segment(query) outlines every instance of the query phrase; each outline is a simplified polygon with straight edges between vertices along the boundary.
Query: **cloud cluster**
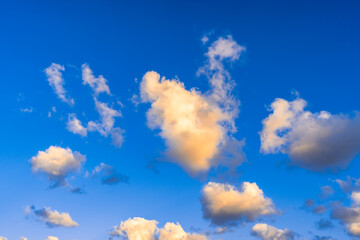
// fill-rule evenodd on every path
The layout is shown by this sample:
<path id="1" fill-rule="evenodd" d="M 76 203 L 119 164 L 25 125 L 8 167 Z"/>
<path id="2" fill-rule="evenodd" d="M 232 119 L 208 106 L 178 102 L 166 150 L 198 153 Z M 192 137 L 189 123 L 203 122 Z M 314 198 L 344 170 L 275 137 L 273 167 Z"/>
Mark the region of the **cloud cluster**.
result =
<path id="1" fill-rule="evenodd" d="M 52 63 L 49 67 L 45 69 L 45 72 L 47 76 L 49 84 L 54 90 L 57 96 L 64 102 L 70 105 L 74 105 L 74 99 L 68 96 L 67 97 L 66 91 L 64 87 L 65 82 L 63 78 L 62 77 L 62 71 L 65 71 L 65 67 L 61 65 L 54 63 Z"/>
<path id="2" fill-rule="evenodd" d="M 239 189 L 229 184 L 226 184 L 210 182 L 202 188 L 202 192 L 201 201 L 204 218 L 211 220 L 212 224 L 221 225 L 234 224 L 240 221 L 253 221 L 262 216 L 266 215 L 277 214 L 275 207 L 271 199 L 264 196 L 263 191 L 254 183 L 244 182 Z"/>
<path id="3" fill-rule="evenodd" d="M 207 240 L 206 236 L 202 234 L 193 234 L 185 232 L 179 223 L 173 223 L 169 222 L 165 224 L 164 228 L 157 228 L 158 222 L 154 220 L 149 220 L 142 218 L 138 217 L 134 217 L 122 222 L 119 226 L 115 226 L 110 233 L 111 238 L 120 237 L 124 239 L 131 240 L 194 240 Z"/>
<path id="4" fill-rule="evenodd" d="M 30 207 L 28 206 L 26 210 L 27 214 L 31 214 L 36 217 L 36 219 L 40 221 L 45 223 L 48 227 L 76 227 L 80 225 L 77 222 L 73 221 L 71 217 L 68 212 L 67 214 L 66 212 L 61 213 L 56 210 L 52 211 L 49 207 L 45 207 L 40 209 L 35 209 L 34 205 Z"/>
<path id="5" fill-rule="evenodd" d="M 148 126 L 152 129 L 160 129 L 160 136 L 165 139 L 169 156 L 191 173 L 203 172 L 209 170 L 209 168 L 218 164 L 214 158 L 231 139 L 228 135 L 228 132 L 236 132 L 234 121 L 238 114 L 238 110 L 239 102 L 231 95 L 231 91 L 235 84 L 230 75 L 224 68 L 223 60 L 234 61 L 239 58 L 240 54 L 244 49 L 240 46 L 229 36 L 226 38 L 221 38 L 216 41 L 210 46 L 207 55 L 208 63 L 198 71 L 207 75 L 212 89 L 207 93 L 203 94 L 195 89 L 187 90 L 182 82 L 176 79 L 170 80 L 166 79 L 155 72 L 151 71 L 145 74 L 140 85 L 140 95 L 142 102 L 147 102 L 151 103 L 151 107 L 147 113 L 147 120 Z"/>
<path id="6" fill-rule="evenodd" d="M 74 152 L 69 148 L 63 148 L 55 146 L 51 146 L 44 151 L 38 151 L 37 155 L 31 158 L 30 162 L 31 164 L 31 168 L 33 172 L 40 172 L 45 174 L 49 180 L 53 183 L 53 187 L 62 186 L 67 186 L 68 184 L 66 180 L 68 174 L 80 171 L 82 165 L 86 160 L 85 156 L 76 151 Z"/>
<path id="7" fill-rule="evenodd" d="M 259 239 L 266 240 L 290 240 L 294 239 L 295 235 L 294 233 L 287 229 L 281 230 L 269 225 L 263 223 L 259 223 L 252 227 L 251 232 L 252 235 L 258 237 Z"/>
<path id="8" fill-rule="evenodd" d="M 290 102 L 286 100 L 278 98 L 271 105 L 271 109 L 272 113 L 263 121 L 263 128 L 260 133 L 261 139 L 261 151 L 264 153 L 275 153 L 280 152 L 288 154 L 293 163 L 302 167 L 315 171 L 321 171 L 325 169 L 336 170 L 344 168 L 349 164 L 356 154 L 360 153 L 360 115 L 352 117 L 343 114 L 333 115 L 325 111 L 314 113 L 304 110 L 307 104 L 305 100 L 298 98 Z"/>

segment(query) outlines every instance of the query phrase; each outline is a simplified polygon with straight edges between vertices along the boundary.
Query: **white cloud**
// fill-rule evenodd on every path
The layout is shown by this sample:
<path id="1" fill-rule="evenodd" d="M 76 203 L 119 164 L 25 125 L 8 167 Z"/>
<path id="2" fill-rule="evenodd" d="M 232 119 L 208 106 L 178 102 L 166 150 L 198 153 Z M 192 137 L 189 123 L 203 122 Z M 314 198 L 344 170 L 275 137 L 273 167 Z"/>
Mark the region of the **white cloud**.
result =
<path id="1" fill-rule="evenodd" d="M 236 131 L 234 120 L 238 114 L 238 110 L 239 102 L 231 95 L 231 91 L 235 84 L 230 75 L 224 68 L 223 61 L 226 60 L 233 61 L 239 58 L 240 54 L 244 49 L 240 46 L 229 36 L 226 38 L 220 38 L 210 46 L 207 54 L 208 62 L 203 68 L 199 69 L 199 74 L 204 74 L 208 77 L 212 87 L 208 93 L 203 94 L 194 89 L 187 90 L 182 82 L 176 79 L 170 80 L 161 77 L 158 73 L 151 71 L 145 74 L 140 85 L 140 95 L 142 102 L 151 102 L 151 107 L 147 113 L 147 118 L 148 126 L 152 129 L 161 129 L 160 136 L 165 139 L 165 142 L 168 148 L 168 153 L 171 158 L 191 173 L 195 173 L 209 170 L 209 168 L 218 164 L 215 158 L 221 151 L 221 150 L 231 139 L 227 133 Z"/>
<path id="2" fill-rule="evenodd" d="M 45 72 L 47 76 L 49 84 L 55 91 L 56 95 L 64 102 L 70 105 L 74 105 L 74 101 L 71 97 L 67 96 L 66 91 L 64 88 L 65 81 L 62 77 L 62 75 L 61 71 L 65 71 L 65 67 L 55 63 L 52 63 L 51 66 L 45 69 Z"/>
<path id="3" fill-rule="evenodd" d="M 100 93 L 106 93 L 110 95 L 110 90 L 108 85 L 107 84 L 107 80 L 101 75 L 100 74 L 97 78 L 94 76 L 92 71 L 87 64 L 83 64 L 82 67 L 82 74 L 83 84 L 85 85 L 87 84 L 92 88 L 96 95 L 97 95 Z"/>
<path id="4" fill-rule="evenodd" d="M 202 192 L 201 201 L 204 218 L 212 220 L 210 221 L 217 225 L 225 225 L 231 223 L 236 223 L 240 221 L 244 221 L 246 222 L 255 220 L 261 216 L 266 215 L 276 214 L 275 206 L 270 198 L 265 197 L 263 191 L 254 183 L 244 182 L 239 189 L 229 184 L 226 184 L 210 182 L 202 188 Z"/>
<path id="5" fill-rule="evenodd" d="M 30 207 L 31 211 L 31 212 L 37 219 L 38 220 L 44 222 L 47 226 L 52 227 L 61 227 L 59 226 L 66 227 L 76 227 L 80 225 L 77 222 L 73 221 L 70 215 L 70 214 L 65 212 L 61 213 L 56 210 L 52 211 L 49 207 L 45 207 L 41 209 L 36 210 L 34 207 Z"/>
<path id="6" fill-rule="evenodd" d="M 29 239 L 25 237 L 21 237 L 18 239 L 23 240 L 27 240 Z"/>
<path id="7" fill-rule="evenodd" d="M 66 178 L 69 173 L 72 173 L 80 170 L 82 163 L 86 161 L 86 157 L 78 152 L 74 152 L 69 148 L 63 148 L 55 146 L 50 146 L 47 150 L 43 151 L 39 151 L 36 156 L 32 157 L 30 161 L 32 170 L 34 172 L 41 172 L 45 174 L 49 180 L 54 182 L 55 186 L 66 185 Z"/>
<path id="8" fill-rule="evenodd" d="M 77 118 L 75 114 L 69 114 L 68 116 L 67 127 L 66 127 L 68 131 L 72 132 L 72 133 L 80 135 L 84 137 L 87 136 L 87 130 L 82 124 L 80 120 L 78 119 Z"/>
<path id="9" fill-rule="evenodd" d="M 44 240 L 59 240 L 59 238 L 53 236 L 49 236 Z"/>
<path id="10" fill-rule="evenodd" d="M 33 107 L 28 107 L 30 108 L 24 108 L 20 109 L 21 112 L 28 113 L 32 113 L 33 111 Z"/>
<path id="11" fill-rule="evenodd" d="M 318 171 L 326 169 L 336 170 L 340 168 L 345 168 L 354 157 L 354 156 L 360 152 L 360 116 L 358 115 L 352 118 L 343 114 L 333 115 L 325 111 L 317 113 L 313 113 L 304 110 L 307 104 L 305 100 L 298 98 L 291 102 L 278 98 L 271 105 L 271 109 L 272 113 L 263 121 L 263 129 L 260 134 L 261 138 L 261 151 L 264 153 L 274 153 L 281 152 L 289 155 L 290 159 L 297 165 L 311 170 Z"/>
<path id="12" fill-rule="evenodd" d="M 289 240 L 294 239 L 294 233 L 293 233 L 287 229 L 281 230 L 269 225 L 263 223 L 259 223 L 254 226 L 253 227 L 251 230 L 252 235 L 253 235 L 263 240 Z"/>
<path id="13" fill-rule="evenodd" d="M 158 222 L 154 220 L 147 220 L 143 218 L 135 217 L 121 222 L 120 226 L 115 226 L 110 233 L 111 238 L 119 237 L 123 237 L 123 239 L 132 240 L 157 240 L 155 239 L 164 240 L 207 240 L 206 236 L 202 234 L 193 234 L 185 232 L 179 223 L 173 223 L 169 222 L 165 224 L 164 228 L 157 228 Z"/>
<path id="14" fill-rule="evenodd" d="M 8 240 L 6 237 L 0 236 L 0 240 Z"/>
<path id="15" fill-rule="evenodd" d="M 358 192 L 353 191 L 355 192 L 352 192 L 351 196 L 352 202 L 353 200 L 354 205 L 360 205 L 360 192 L 356 191 Z"/>
<path id="16" fill-rule="evenodd" d="M 163 228 L 159 230 L 160 234 L 159 235 L 159 240 L 207 240 L 206 236 L 202 234 L 193 234 L 185 232 L 179 223 L 173 223 L 167 222 Z"/>
<path id="17" fill-rule="evenodd" d="M 122 221 L 120 225 L 114 227 L 113 231 L 109 232 L 112 237 L 118 237 L 116 236 L 123 237 L 129 240 L 155 240 L 155 235 L 157 228 L 157 226 L 158 222 L 154 220 L 147 220 L 143 218 L 135 217 L 134 218 L 130 218 L 126 221 Z"/>

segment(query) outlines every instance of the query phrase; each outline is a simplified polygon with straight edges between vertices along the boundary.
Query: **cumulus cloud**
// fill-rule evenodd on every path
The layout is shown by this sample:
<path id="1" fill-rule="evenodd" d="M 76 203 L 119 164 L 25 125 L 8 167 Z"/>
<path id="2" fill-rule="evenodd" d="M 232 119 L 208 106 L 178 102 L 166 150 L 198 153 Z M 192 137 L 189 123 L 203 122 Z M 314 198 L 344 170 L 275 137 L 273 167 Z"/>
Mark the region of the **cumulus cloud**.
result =
<path id="1" fill-rule="evenodd" d="M 159 230 L 160 234 L 159 235 L 159 240 L 207 240 L 207 239 L 206 235 L 193 233 L 193 234 L 185 232 L 179 223 L 174 224 L 176 223 L 167 222 L 163 228 Z"/>
<path id="2" fill-rule="evenodd" d="M 240 188 L 227 184 L 210 182 L 203 187 L 202 192 L 201 201 L 204 218 L 210 219 L 213 224 L 220 225 L 233 224 L 242 221 L 248 222 L 249 221 L 253 221 L 262 216 L 266 215 L 277 214 L 275 207 L 271 199 L 264 196 L 263 191 L 254 183 L 244 182 Z"/>
<path id="3" fill-rule="evenodd" d="M 54 63 L 52 63 L 49 67 L 45 69 L 45 72 L 47 76 L 49 84 L 54 90 L 57 96 L 64 102 L 70 105 L 74 105 L 74 99 L 68 96 L 64 87 L 65 82 L 63 78 L 62 77 L 62 71 L 65 71 L 65 67 L 61 65 Z"/>
<path id="4" fill-rule="evenodd" d="M 244 48 L 240 46 L 229 36 L 226 38 L 220 38 L 210 46 L 207 55 L 208 61 L 206 65 L 199 70 L 199 74 L 205 74 L 208 78 L 212 88 L 205 94 L 194 89 L 187 90 L 182 82 L 177 79 L 168 80 L 153 71 L 147 72 L 144 76 L 140 85 L 140 97 L 142 101 L 151 103 L 151 107 L 147 113 L 147 120 L 148 126 L 152 129 L 160 129 L 160 136 L 165 139 L 165 142 L 168 148 L 168 153 L 171 158 L 191 173 L 205 172 L 211 167 L 217 165 L 216 157 L 221 151 L 232 139 L 228 134 L 236 131 L 234 120 L 237 117 L 239 102 L 230 94 L 235 84 L 230 75 L 224 68 L 223 61 L 226 60 L 231 62 L 237 60 Z M 241 143 L 238 147 L 242 147 Z"/>
<path id="5" fill-rule="evenodd" d="M 334 208 L 331 215 L 333 219 L 336 219 L 340 221 L 340 223 L 344 224 L 349 234 L 353 236 L 360 237 L 360 207 L 346 207 L 340 206 Z"/>
<path id="6" fill-rule="evenodd" d="M 115 226 L 111 232 L 109 233 L 113 237 L 123 237 L 124 239 L 133 240 L 155 240 L 155 234 L 157 230 L 157 226 L 158 222 L 154 220 L 147 220 L 143 218 L 135 217 L 134 218 L 130 218 L 126 221 L 122 221 L 119 226 Z"/>
<path id="7" fill-rule="evenodd" d="M 69 114 L 68 116 L 68 120 L 66 125 L 67 130 L 75 134 L 76 134 L 80 135 L 84 137 L 87 136 L 87 130 L 82 124 L 80 120 L 78 119 L 77 118 L 75 114 Z"/>
<path id="8" fill-rule="evenodd" d="M 87 175 L 91 175 L 93 177 L 100 175 L 102 176 L 101 179 L 102 184 L 113 185 L 123 182 L 124 183 L 128 183 L 129 181 L 129 177 L 125 175 L 119 173 L 115 170 L 113 166 L 108 165 L 104 163 L 100 163 L 99 165 L 95 167 L 91 174 L 88 173 Z"/>
<path id="9" fill-rule="evenodd" d="M 44 240 L 59 240 L 59 238 L 53 236 L 49 236 Z"/>
<path id="10" fill-rule="evenodd" d="M 272 112 L 267 118 L 263 120 L 263 128 L 260 133 L 261 141 L 261 152 L 266 153 L 274 153 L 281 152 L 288 155 L 294 164 L 315 171 L 321 171 L 325 169 L 336 170 L 345 168 L 360 151 L 360 114 L 353 117 L 341 114 L 333 115 L 325 111 L 314 113 L 304 110 L 307 104 L 305 100 L 298 98 L 290 102 L 286 100 L 278 98 L 271 105 L 270 109 Z"/>
<path id="11" fill-rule="evenodd" d="M 107 80 L 101 75 L 100 75 L 97 77 L 94 76 L 93 72 L 87 64 L 83 64 L 82 67 L 82 74 L 83 84 L 85 85 L 89 85 L 93 90 L 96 95 L 97 95 L 101 93 L 106 93 L 110 95 L 110 90 L 108 85 L 107 84 Z"/>
<path id="12" fill-rule="evenodd" d="M 294 239 L 295 235 L 294 233 L 285 228 L 284 230 L 278 229 L 272 226 L 263 223 L 259 223 L 252 227 L 251 232 L 252 235 L 258 237 L 259 239 L 266 240 L 289 240 Z"/>
<path id="13" fill-rule="evenodd" d="M 68 174 L 76 172 L 80 170 L 82 163 L 86 161 L 85 156 L 76 151 L 74 152 L 69 148 L 63 148 L 55 146 L 51 146 L 44 151 L 38 151 L 37 155 L 31 158 L 30 162 L 31 164 L 31 168 L 34 173 L 39 172 L 45 174 L 50 181 L 54 183 L 53 187 L 62 186 L 67 186 L 66 178 Z"/>
<path id="14" fill-rule="evenodd" d="M 352 200 L 354 205 L 360 205 L 360 192 L 357 191 L 355 192 L 356 191 L 352 192 L 351 197 Z"/>
<path id="15" fill-rule="evenodd" d="M 124 239 L 131 240 L 194 240 L 207 240 L 206 236 L 202 234 L 193 234 L 185 232 L 179 223 L 173 223 L 169 222 L 165 224 L 164 228 L 157 228 L 158 222 L 154 220 L 147 220 L 143 218 L 138 217 L 134 217 L 122 222 L 119 226 L 115 226 L 110 233 L 111 238 L 120 237 Z"/>
<path id="16" fill-rule="evenodd" d="M 52 211 L 49 207 L 45 207 L 41 209 L 37 209 L 36 210 L 34 206 L 30 207 L 27 207 L 27 209 L 30 209 L 30 213 L 34 215 L 38 221 L 44 222 L 48 227 L 76 227 L 80 225 L 77 222 L 73 221 L 71 217 L 68 212 L 67 214 L 66 212 L 61 213 L 56 210 Z"/>

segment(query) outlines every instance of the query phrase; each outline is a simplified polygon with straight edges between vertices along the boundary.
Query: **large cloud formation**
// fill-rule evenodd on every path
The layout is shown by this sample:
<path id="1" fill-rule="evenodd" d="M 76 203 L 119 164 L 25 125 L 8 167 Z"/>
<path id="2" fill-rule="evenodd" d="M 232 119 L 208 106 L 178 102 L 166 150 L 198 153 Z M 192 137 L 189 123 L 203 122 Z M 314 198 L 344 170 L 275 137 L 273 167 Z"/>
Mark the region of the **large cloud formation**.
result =
<path id="1" fill-rule="evenodd" d="M 295 235 L 294 233 L 287 229 L 281 230 L 269 225 L 263 223 L 259 223 L 259 224 L 254 225 L 251 230 L 251 234 L 263 240 L 290 240 L 294 239 Z"/>
<path id="2" fill-rule="evenodd" d="M 120 237 L 127 240 L 190 240 L 207 240 L 206 236 L 202 234 L 193 234 L 185 232 L 179 223 L 173 223 L 169 222 L 162 228 L 157 228 L 158 222 L 155 220 L 149 220 L 142 218 L 138 217 L 134 217 L 122 222 L 119 226 L 115 226 L 110 233 L 111 238 Z"/>
<path id="3" fill-rule="evenodd" d="M 325 169 L 336 170 L 345 168 L 360 151 L 360 115 L 358 114 L 354 117 L 340 114 L 333 115 L 325 111 L 314 113 L 304 110 L 307 104 L 305 100 L 298 98 L 290 102 L 286 100 L 278 98 L 271 105 L 271 109 L 272 113 L 263 121 L 263 128 L 260 134 L 261 138 L 261 151 L 264 153 L 275 153 L 280 152 L 288 154 L 293 163 L 302 167 L 315 171 L 321 171 Z"/>
<path id="4" fill-rule="evenodd" d="M 40 172 L 45 174 L 50 181 L 54 183 L 53 187 L 62 186 L 62 185 L 66 186 L 67 184 L 66 178 L 68 174 L 76 172 L 80 170 L 82 165 L 86 160 L 85 156 L 76 151 L 74 152 L 69 148 L 63 148 L 55 146 L 51 146 L 44 151 L 39 151 L 36 156 L 32 157 L 30 161 L 31 165 L 32 172 Z"/>
<path id="5" fill-rule="evenodd" d="M 32 206 L 33 207 L 27 207 L 27 210 L 26 210 L 28 214 L 33 214 L 36 218 L 38 220 L 43 222 L 49 227 L 76 227 L 80 225 L 77 222 L 73 221 L 70 215 L 70 214 L 65 212 L 61 213 L 56 210 L 52 211 L 49 207 L 45 207 L 41 209 L 36 209 Z"/>
<path id="6" fill-rule="evenodd" d="M 246 222 L 255 220 L 261 216 L 266 215 L 276 214 L 277 212 L 271 199 L 264 196 L 263 191 L 254 183 L 244 182 L 239 189 L 229 184 L 226 184 L 210 182 L 202 188 L 202 192 L 201 201 L 204 218 L 210 219 L 213 224 L 220 225 L 235 224 L 240 221 L 244 221 Z"/>
<path id="7" fill-rule="evenodd" d="M 68 96 L 67 97 L 66 91 L 64 87 L 65 82 L 63 78 L 62 79 L 62 75 L 61 71 L 65 71 L 65 70 L 64 66 L 54 63 L 52 63 L 49 67 L 45 69 L 45 72 L 47 76 L 49 84 L 54 90 L 57 96 L 64 102 L 70 105 L 74 105 L 74 99 Z"/>
<path id="8" fill-rule="evenodd" d="M 231 91 L 235 84 L 230 75 L 224 68 L 223 60 L 233 61 L 237 60 L 245 48 L 240 46 L 229 36 L 226 38 L 220 38 L 210 46 L 207 55 L 208 63 L 198 71 L 208 76 L 211 88 L 205 95 L 194 89 L 187 90 L 182 82 L 176 79 L 168 80 L 153 71 L 147 72 L 144 76 L 140 85 L 140 95 L 142 102 L 147 102 L 151 103 L 151 107 L 147 113 L 147 118 L 148 126 L 152 129 L 161 129 L 160 136 L 165 139 L 169 155 L 178 163 L 188 171 L 194 173 L 206 171 L 212 166 L 217 164 L 214 158 L 220 152 L 220 148 L 226 145 L 231 139 L 227 134 L 236 131 L 234 120 L 238 114 L 238 110 L 239 102 L 231 95 Z"/>

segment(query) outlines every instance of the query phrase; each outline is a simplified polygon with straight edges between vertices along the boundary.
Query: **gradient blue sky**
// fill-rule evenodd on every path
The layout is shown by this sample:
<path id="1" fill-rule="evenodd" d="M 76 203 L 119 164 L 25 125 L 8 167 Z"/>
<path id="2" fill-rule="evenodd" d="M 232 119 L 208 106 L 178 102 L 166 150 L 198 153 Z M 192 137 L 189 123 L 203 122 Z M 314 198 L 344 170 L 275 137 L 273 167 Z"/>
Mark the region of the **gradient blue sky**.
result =
<path id="1" fill-rule="evenodd" d="M 205 64 L 208 47 L 200 39 L 209 33 L 210 43 L 229 34 L 238 44 L 247 47 L 239 60 L 226 66 L 236 84 L 233 94 L 241 102 L 239 117 L 235 120 L 237 131 L 233 136 L 246 141 L 243 150 L 248 160 L 239 167 L 241 176 L 228 182 L 238 187 L 242 182 L 255 182 L 283 213 L 278 216 L 265 218 L 265 222 L 280 229 L 286 228 L 298 234 L 298 238 L 312 240 L 317 236 L 330 236 L 339 240 L 351 239 L 343 225 L 333 219 L 334 228 L 323 230 L 316 229 L 315 222 L 321 218 L 330 219 L 330 209 L 319 216 L 301 208 L 306 199 L 313 199 L 320 204 L 330 206 L 331 202 L 344 201 L 349 207 L 348 197 L 333 180 L 349 177 L 359 178 L 360 160 L 357 155 L 345 169 L 335 172 L 315 172 L 298 167 L 286 167 L 290 160 L 286 154 L 264 154 L 260 153 L 262 122 L 269 114 L 267 107 L 277 98 L 294 99 L 292 92 L 297 91 L 308 103 L 307 111 L 316 112 L 325 110 L 335 114 L 351 114 L 360 108 L 359 88 L 360 72 L 360 1 L 217 1 L 1 1 L 0 6 L 0 59 L 1 79 L 0 98 L 2 114 L 0 121 L 2 128 L 0 142 L 0 235 L 12 240 L 24 236 L 31 240 L 40 240 L 52 235 L 60 239 L 95 240 L 108 239 L 108 230 L 131 217 L 139 217 L 158 220 L 161 227 L 167 222 L 179 222 L 186 231 L 214 231 L 214 227 L 203 216 L 200 200 L 202 187 L 210 180 L 221 181 L 215 176 L 193 177 L 178 165 L 167 161 L 164 152 L 166 147 L 157 130 L 147 128 L 145 112 L 151 107 L 147 102 L 136 107 L 130 100 L 133 94 L 139 94 L 139 83 L 146 72 L 153 70 L 170 79 L 177 77 L 188 89 L 195 87 L 204 93 L 208 88 L 207 79 L 196 75 L 197 70 Z M 104 75 L 113 95 L 105 99 L 122 111 L 122 117 L 116 120 L 116 125 L 125 130 L 125 140 L 121 148 L 114 147 L 109 139 L 94 132 L 83 138 L 66 130 L 67 113 L 76 112 L 80 118 L 84 112 L 85 119 L 97 119 L 91 89 L 82 85 L 81 68 L 82 63 L 88 63 L 95 76 Z M 29 160 L 40 151 L 44 151 L 51 145 L 70 148 L 87 156 L 81 173 L 74 174 L 71 183 L 84 189 L 85 194 L 72 194 L 63 187 L 51 189 L 45 177 L 32 172 Z M 49 227 L 23 212 L 28 204 L 41 208 L 47 206 L 62 212 L 68 212 L 80 226 L 75 228 Z M 52 63 L 64 65 L 67 70 L 63 73 L 66 91 L 75 99 L 76 103 L 72 108 L 59 100 L 49 85 L 44 70 Z M 113 166 L 116 171 L 129 177 L 129 182 L 110 185 L 101 184 L 100 177 L 87 178 L 83 175 L 102 162 Z M 259 220 L 249 223 L 241 223 L 225 234 L 210 236 L 211 239 L 238 240 L 256 239 L 249 231 Z M 330 185 L 336 193 L 324 200 L 320 199 L 321 187 Z M 49 118 L 48 112 L 55 106 L 57 111 Z M 149 169 L 149 163 L 153 163 L 159 172 Z M 22 112 L 26 108 L 33 112 Z M 124 106 L 116 105 L 119 100 Z"/>

